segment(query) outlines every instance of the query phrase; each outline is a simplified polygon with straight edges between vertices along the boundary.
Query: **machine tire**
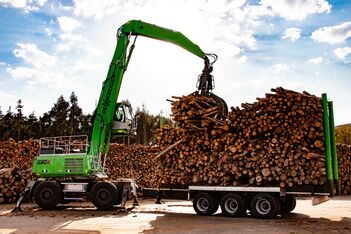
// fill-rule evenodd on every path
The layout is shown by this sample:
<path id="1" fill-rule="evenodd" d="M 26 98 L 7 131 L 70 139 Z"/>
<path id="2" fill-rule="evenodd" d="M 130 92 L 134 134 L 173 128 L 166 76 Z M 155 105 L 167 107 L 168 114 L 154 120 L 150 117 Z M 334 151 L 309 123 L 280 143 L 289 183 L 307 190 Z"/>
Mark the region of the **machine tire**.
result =
<path id="1" fill-rule="evenodd" d="M 250 205 L 251 215 L 256 218 L 261 218 L 268 219 L 276 217 L 277 215 L 280 211 L 280 201 L 276 198 L 270 194 L 266 193 L 259 193 L 252 198 Z"/>
<path id="2" fill-rule="evenodd" d="M 93 186 L 90 192 L 90 199 L 94 206 L 101 210 L 106 210 L 110 209 L 117 203 L 118 199 L 118 190 L 116 186 L 113 183 L 104 181 L 106 182 L 99 182 L 93 185 Z"/>
<path id="3" fill-rule="evenodd" d="M 229 193 L 229 194 L 224 195 L 221 200 L 220 204 L 223 215 L 229 217 L 241 217 L 245 215 L 247 210 L 247 204 L 246 199 L 242 196 L 238 194 L 233 193 Z"/>
<path id="4" fill-rule="evenodd" d="M 294 210 L 296 206 L 296 198 L 292 195 L 287 195 L 284 201 L 281 202 L 281 209 L 280 213 L 283 214 L 287 214 Z"/>
<path id="5" fill-rule="evenodd" d="M 40 182 L 37 186 L 34 191 L 34 199 L 37 205 L 43 209 L 47 210 L 52 209 L 54 209 L 63 199 L 63 192 L 61 187 L 57 182 L 53 181 L 43 181 L 45 182 Z"/>
<path id="6" fill-rule="evenodd" d="M 196 195 L 193 201 L 193 207 L 195 211 L 198 215 L 204 216 L 208 216 L 212 215 L 218 210 L 219 206 L 218 202 L 211 194 L 207 193 L 200 193 Z"/>

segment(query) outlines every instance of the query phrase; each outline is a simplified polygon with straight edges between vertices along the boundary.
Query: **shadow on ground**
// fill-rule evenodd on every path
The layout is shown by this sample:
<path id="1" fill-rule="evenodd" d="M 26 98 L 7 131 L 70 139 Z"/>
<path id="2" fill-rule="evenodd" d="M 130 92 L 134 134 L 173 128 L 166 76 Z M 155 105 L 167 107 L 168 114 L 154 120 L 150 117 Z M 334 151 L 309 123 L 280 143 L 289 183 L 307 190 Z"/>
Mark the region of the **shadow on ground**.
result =
<path id="1" fill-rule="evenodd" d="M 151 226 L 149 230 L 144 231 L 144 233 L 154 233 L 158 232 L 167 233 L 231 233 L 301 233 L 351 233 L 351 218 L 345 217 L 336 221 L 324 218 L 314 218 L 307 215 L 297 213 L 293 213 L 278 217 L 275 219 L 258 219 L 251 217 L 249 213 L 245 217 L 239 218 L 232 218 L 224 217 L 219 213 L 209 217 L 205 216 L 198 216 L 195 214 L 184 214 L 156 211 L 157 214 L 161 214 L 155 220 L 150 222 Z M 153 211 L 148 211 L 149 213 Z"/>

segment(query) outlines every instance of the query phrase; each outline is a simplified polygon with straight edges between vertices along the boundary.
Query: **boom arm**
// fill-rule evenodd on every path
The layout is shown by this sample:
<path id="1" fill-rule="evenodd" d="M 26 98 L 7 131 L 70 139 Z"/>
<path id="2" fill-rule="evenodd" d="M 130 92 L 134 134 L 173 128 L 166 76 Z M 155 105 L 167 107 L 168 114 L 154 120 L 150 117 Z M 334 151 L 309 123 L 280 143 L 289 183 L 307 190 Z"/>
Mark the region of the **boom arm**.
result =
<path id="1" fill-rule="evenodd" d="M 131 20 L 118 29 L 117 38 L 117 45 L 108 71 L 106 80 L 104 81 L 98 104 L 94 114 L 91 139 L 91 143 L 88 155 L 95 156 L 105 155 L 108 151 L 111 133 L 111 129 L 116 103 L 119 93 L 124 73 L 126 71 L 130 57 L 134 48 L 134 44 L 130 47 L 128 55 L 127 50 L 130 41 L 130 37 L 139 35 L 151 38 L 173 43 L 179 46 L 205 60 L 205 67 L 212 67 L 205 53 L 201 50 L 199 46 L 195 44 L 186 37 L 182 33 L 143 22 L 135 20 Z"/>

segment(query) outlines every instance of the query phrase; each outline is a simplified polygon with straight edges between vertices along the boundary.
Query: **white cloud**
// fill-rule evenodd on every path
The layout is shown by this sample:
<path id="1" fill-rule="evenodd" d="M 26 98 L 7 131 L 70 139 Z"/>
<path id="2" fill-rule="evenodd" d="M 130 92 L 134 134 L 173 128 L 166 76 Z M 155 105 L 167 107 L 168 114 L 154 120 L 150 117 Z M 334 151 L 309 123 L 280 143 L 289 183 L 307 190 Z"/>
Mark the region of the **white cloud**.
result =
<path id="1" fill-rule="evenodd" d="M 338 48 L 334 50 L 334 54 L 338 57 L 337 58 L 341 60 L 345 60 L 347 55 L 351 54 L 351 47 L 344 47 L 342 48 Z"/>
<path id="2" fill-rule="evenodd" d="M 82 71 L 86 72 L 93 73 L 100 70 L 105 70 L 105 66 L 100 65 L 102 64 L 90 63 L 86 61 L 77 61 L 74 66 L 73 69 L 76 71 Z"/>
<path id="3" fill-rule="evenodd" d="M 314 57 L 316 58 L 312 58 L 308 60 L 308 62 L 313 64 L 317 65 L 323 62 L 324 61 L 323 57 Z"/>
<path id="4" fill-rule="evenodd" d="M 13 68 L 9 67 L 8 69 L 7 67 L 7 71 L 15 80 L 20 79 L 22 79 L 31 78 L 35 76 L 38 72 L 34 69 L 26 67 L 19 67 Z"/>
<path id="5" fill-rule="evenodd" d="M 59 25 L 61 29 L 64 33 L 70 33 L 77 28 L 81 26 L 81 23 L 77 20 L 73 18 L 64 16 L 57 18 Z"/>
<path id="6" fill-rule="evenodd" d="M 122 3 L 120 1 L 116 0 L 108 0 L 94 1 L 78 0 L 74 0 L 74 13 L 77 15 L 87 17 L 92 17 L 99 20 L 103 18 L 104 16 L 109 15 L 114 13 L 119 9 L 117 8 L 121 8 Z"/>
<path id="7" fill-rule="evenodd" d="M 0 65 L 3 66 L 7 66 L 7 63 L 3 62 L 0 61 Z"/>
<path id="8" fill-rule="evenodd" d="M 52 36 L 52 32 L 51 29 L 47 28 L 44 29 L 46 33 L 49 37 Z"/>
<path id="9" fill-rule="evenodd" d="M 66 44 L 57 44 L 56 47 L 56 51 L 59 52 L 69 51 L 70 50 L 70 46 Z"/>
<path id="10" fill-rule="evenodd" d="M 3 113 L 8 110 L 4 109 L 8 107 L 9 107 L 11 103 L 16 103 L 16 101 L 18 97 L 17 97 L 14 95 L 10 93 L 2 91 L 1 89 L 0 92 L 0 102 L 1 110 Z"/>
<path id="11" fill-rule="evenodd" d="M 29 1 L 26 0 L 0 0 L 0 4 L 1 6 L 17 8 L 25 8 L 27 6 L 27 2 Z"/>
<path id="12" fill-rule="evenodd" d="M 47 67 L 40 69 L 25 67 L 20 67 L 12 68 L 10 67 L 6 69 L 7 71 L 15 81 L 21 80 L 25 80 L 28 85 L 27 88 L 31 88 L 36 86 L 40 84 L 47 88 L 53 88 L 57 89 L 58 87 L 62 88 L 65 84 L 66 85 L 70 82 L 72 78 L 68 79 L 65 76 L 66 73 L 58 68 L 47 68 Z"/>
<path id="13" fill-rule="evenodd" d="M 39 6 L 43 6 L 47 1 L 48 0 L 36 0 L 36 1 Z"/>
<path id="14" fill-rule="evenodd" d="M 25 11 L 25 12 L 29 12 L 35 10 L 39 9 L 37 8 L 42 6 L 48 1 L 46 0 L 0 0 L 0 6 L 15 8 L 21 9 Z"/>
<path id="15" fill-rule="evenodd" d="M 248 59 L 246 55 L 242 55 L 244 56 L 242 56 L 237 60 L 241 63 L 245 63 Z"/>
<path id="16" fill-rule="evenodd" d="M 261 0 L 261 5 L 271 10 L 274 14 L 279 16 L 288 20 L 304 20 L 307 16 L 319 13 L 330 13 L 332 6 L 325 0 L 277 0 Z"/>
<path id="17" fill-rule="evenodd" d="M 74 34 L 66 33 L 64 33 L 59 36 L 61 40 L 66 40 L 72 43 L 80 43 L 86 41 L 82 36 Z"/>
<path id="18" fill-rule="evenodd" d="M 293 27 L 291 28 L 287 28 L 284 32 L 281 38 L 283 39 L 287 39 L 292 41 L 293 42 L 297 40 L 301 37 L 301 29 Z"/>
<path id="19" fill-rule="evenodd" d="M 290 67 L 286 64 L 276 64 L 272 66 L 271 69 L 272 71 L 278 73 L 290 70 Z"/>
<path id="20" fill-rule="evenodd" d="M 318 42 L 321 42 L 333 44 L 345 42 L 347 39 L 351 37 L 351 21 L 347 22 L 345 22 L 339 25 L 331 26 L 326 26 L 319 29 L 313 32 L 311 36 L 312 39 Z"/>
<path id="21" fill-rule="evenodd" d="M 33 67 L 38 68 L 42 68 L 46 66 L 52 66 L 56 64 L 57 60 L 54 56 L 52 56 L 37 48 L 37 45 L 29 43 L 17 43 L 18 48 L 13 50 L 13 55 L 14 53 L 15 57 L 23 59 L 23 61 L 29 64 L 33 65 Z"/>

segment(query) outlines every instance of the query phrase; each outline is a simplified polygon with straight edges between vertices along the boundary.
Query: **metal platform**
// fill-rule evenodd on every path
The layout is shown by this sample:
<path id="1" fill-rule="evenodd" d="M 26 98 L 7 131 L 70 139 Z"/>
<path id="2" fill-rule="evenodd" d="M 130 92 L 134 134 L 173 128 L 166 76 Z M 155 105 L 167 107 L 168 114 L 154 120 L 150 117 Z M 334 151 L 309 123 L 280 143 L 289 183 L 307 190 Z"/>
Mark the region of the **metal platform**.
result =
<path id="1" fill-rule="evenodd" d="M 66 155 L 83 154 L 87 153 L 88 147 L 88 139 L 87 135 L 76 135 L 74 136 L 69 136 L 49 137 L 41 138 L 40 141 L 40 148 L 39 155 L 43 156 L 52 155 L 59 155 L 61 154 Z"/>

